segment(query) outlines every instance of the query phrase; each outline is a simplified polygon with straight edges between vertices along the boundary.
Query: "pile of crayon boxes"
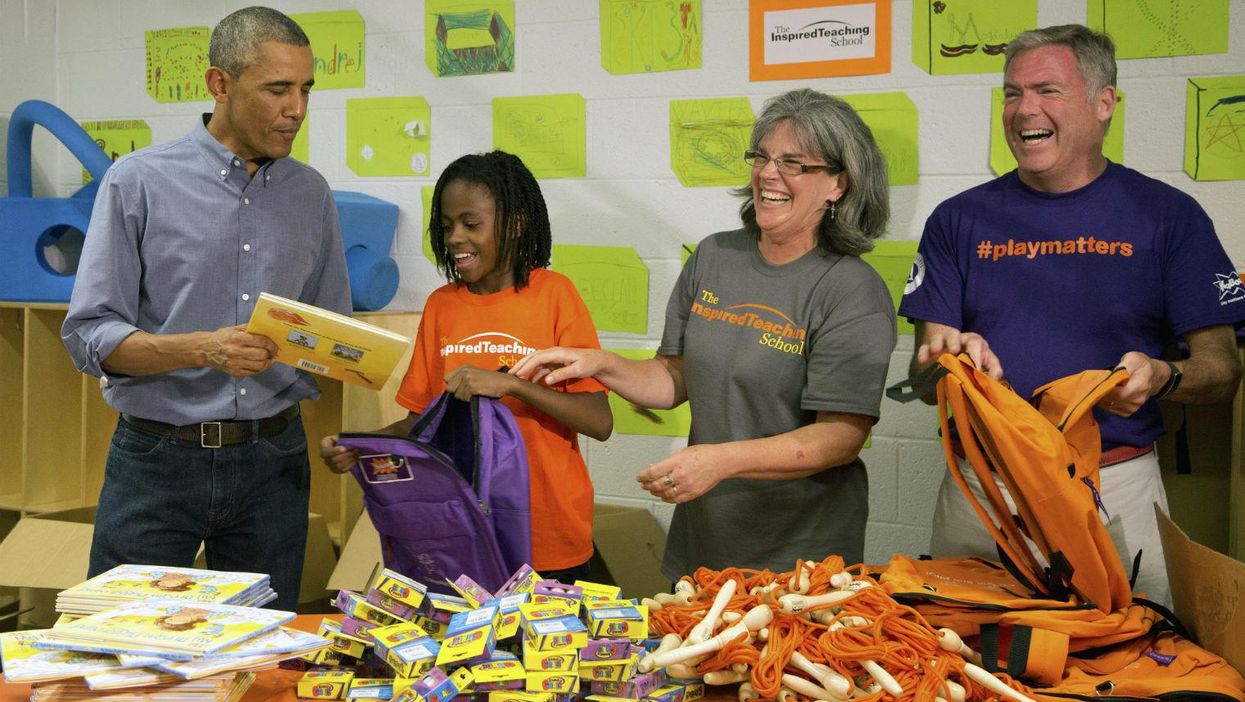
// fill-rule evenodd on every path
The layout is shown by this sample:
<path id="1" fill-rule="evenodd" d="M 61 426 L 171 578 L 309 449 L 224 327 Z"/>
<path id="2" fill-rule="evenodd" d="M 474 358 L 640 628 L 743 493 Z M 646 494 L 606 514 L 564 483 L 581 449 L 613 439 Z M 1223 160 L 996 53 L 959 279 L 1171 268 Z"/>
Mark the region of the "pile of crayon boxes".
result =
<path id="1" fill-rule="evenodd" d="M 340 591 L 334 603 L 346 616 L 340 621 L 325 618 L 318 633 L 332 641 L 332 645 L 298 662 L 306 671 L 298 685 L 299 697 L 318 699 L 390 699 L 396 702 L 561 702 L 584 699 L 600 702 L 643 700 L 650 702 L 693 702 L 705 694 L 702 682 L 667 679 L 662 671 L 639 675 L 636 670 L 640 655 L 657 647 L 658 638 L 649 638 L 647 608 L 631 600 L 619 600 L 619 588 L 582 581 L 570 585 L 544 579 L 525 565 L 495 593 L 489 593 L 464 575 L 451 584 L 457 596 L 432 593 L 424 585 L 393 571 L 382 570 L 373 578 L 366 593 Z"/>

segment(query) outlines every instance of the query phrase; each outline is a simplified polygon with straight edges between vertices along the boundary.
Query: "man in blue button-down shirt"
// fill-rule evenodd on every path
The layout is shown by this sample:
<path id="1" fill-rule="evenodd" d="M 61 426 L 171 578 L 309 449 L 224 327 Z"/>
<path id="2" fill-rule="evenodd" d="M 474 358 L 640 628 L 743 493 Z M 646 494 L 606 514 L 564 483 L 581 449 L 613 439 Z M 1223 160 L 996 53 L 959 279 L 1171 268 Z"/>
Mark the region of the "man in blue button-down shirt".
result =
<path id="1" fill-rule="evenodd" d="M 252 7 L 230 14 L 213 30 L 206 81 L 215 101 L 214 111 L 184 137 L 118 159 L 101 182 L 62 336 L 79 370 L 104 378 L 104 398 L 121 415 L 108 456 L 89 563 L 92 577 L 122 562 L 190 566 L 203 542 L 209 568 L 270 573 L 280 609 L 293 609 L 297 603 L 306 533 L 309 474 L 306 440 L 297 409 L 299 400 L 319 395 L 314 379 L 274 360 L 277 348 L 269 339 L 243 331 L 259 293 L 269 292 L 347 314 L 352 309 L 337 213 L 327 183 L 316 171 L 287 157 L 304 118 L 314 75 L 308 38 L 289 17 L 268 8 Z"/>

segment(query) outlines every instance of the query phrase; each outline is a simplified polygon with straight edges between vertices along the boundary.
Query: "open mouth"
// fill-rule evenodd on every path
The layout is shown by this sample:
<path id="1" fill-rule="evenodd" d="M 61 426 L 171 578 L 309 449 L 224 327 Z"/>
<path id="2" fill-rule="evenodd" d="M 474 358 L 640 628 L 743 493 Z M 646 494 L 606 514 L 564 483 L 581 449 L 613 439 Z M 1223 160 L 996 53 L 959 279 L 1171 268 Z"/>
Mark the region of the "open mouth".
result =
<path id="1" fill-rule="evenodd" d="M 1035 144 L 1043 142 L 1053 136 L 1053 130 L 1047 129 L 1030 129 L 1026 130 L 1021 130 L 1019 134 L 1022 141 L 1026 144 Z"/>
<path id="2" fill-rule="evenodd" d="M 787 194 L 763 190 L 761 193 L 761 201 L 768 203 L 783 203 L 791 200 L 791 197 Z"/>
<path id="3" fill-rule="evenodd" d="M 456 266 L 460 268 L 471 265 L 478 257 L 478 254 L 472 253 L 461 252 L 453 254 L 453 259 Z"/>

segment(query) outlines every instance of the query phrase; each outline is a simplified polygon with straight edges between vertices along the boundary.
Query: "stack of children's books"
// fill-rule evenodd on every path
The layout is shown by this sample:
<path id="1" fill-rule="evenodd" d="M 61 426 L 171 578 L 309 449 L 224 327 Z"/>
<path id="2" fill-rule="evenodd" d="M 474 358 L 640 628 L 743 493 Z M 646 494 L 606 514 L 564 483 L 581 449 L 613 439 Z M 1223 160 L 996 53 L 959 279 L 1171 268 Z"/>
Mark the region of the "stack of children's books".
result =
<path id="1" fill-rule="evenodd" d="M 214 583 L 211 594 L 203 591 L 193 600 L 182 590 L 182 599 L 155 597 L 127 600 L 84 616 L 65 616 L 51 629 L 0 634 L 0 649 L 6 681 L 33 684 L 32 699 L 78 699 L 106 694 L 109 700 L 145 699 L 224 700 L 239 699 L 254 679 L 253 670 L 274 666 L 283 660 L 315 652 L 332 644 L 327 638 L 281 626 L 293 618 L 294 613 L 204 600 L 220 599 L 265 600 L 266 576 L 187 569 L 177 569 L 194 573 L 198 583 Z M 116 578 L 94 583 L 105 575 L 71 589 L 81 592 L 106 592 L 113 595 L 126 589 L 116 585 Z M 148 567 L 121 566 L 132 573 L 156 570 Z M 240 580 L 263 582 L 259 592 Z"/>
<path id="2" fill-rule="evenodd" d="M 258 607 L 274 599 L 276 594 L 269 585 L 269 575 L 256 573 L 216 571 L 192 568 L 124 564 L 61 592 L 57 596 L 56 611 L 72 615 L 89 614 L 107 609 L 123 602 L 152 597 L 196 603 L 212 603 Z"/>

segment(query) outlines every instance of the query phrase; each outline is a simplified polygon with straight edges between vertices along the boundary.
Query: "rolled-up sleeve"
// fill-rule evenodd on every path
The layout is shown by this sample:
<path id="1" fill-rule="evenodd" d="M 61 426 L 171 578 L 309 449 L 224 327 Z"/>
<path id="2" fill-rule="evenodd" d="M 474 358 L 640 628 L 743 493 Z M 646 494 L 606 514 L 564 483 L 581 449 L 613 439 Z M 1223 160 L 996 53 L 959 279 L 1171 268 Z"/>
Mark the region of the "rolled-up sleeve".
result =
<path id="1" fill-rule="evenodd" d="M 94 205 L 80 260 L 67 316 L 61 331 L 62 339 L 78 370 L 94 376 L 103 376 L 102 363 L 124 339 L 136 331 L 141 270 L 138 248 L 144 217 L 136 195 L 125 184 L 125 162 L 119 162 L 103 177 Z"/>

